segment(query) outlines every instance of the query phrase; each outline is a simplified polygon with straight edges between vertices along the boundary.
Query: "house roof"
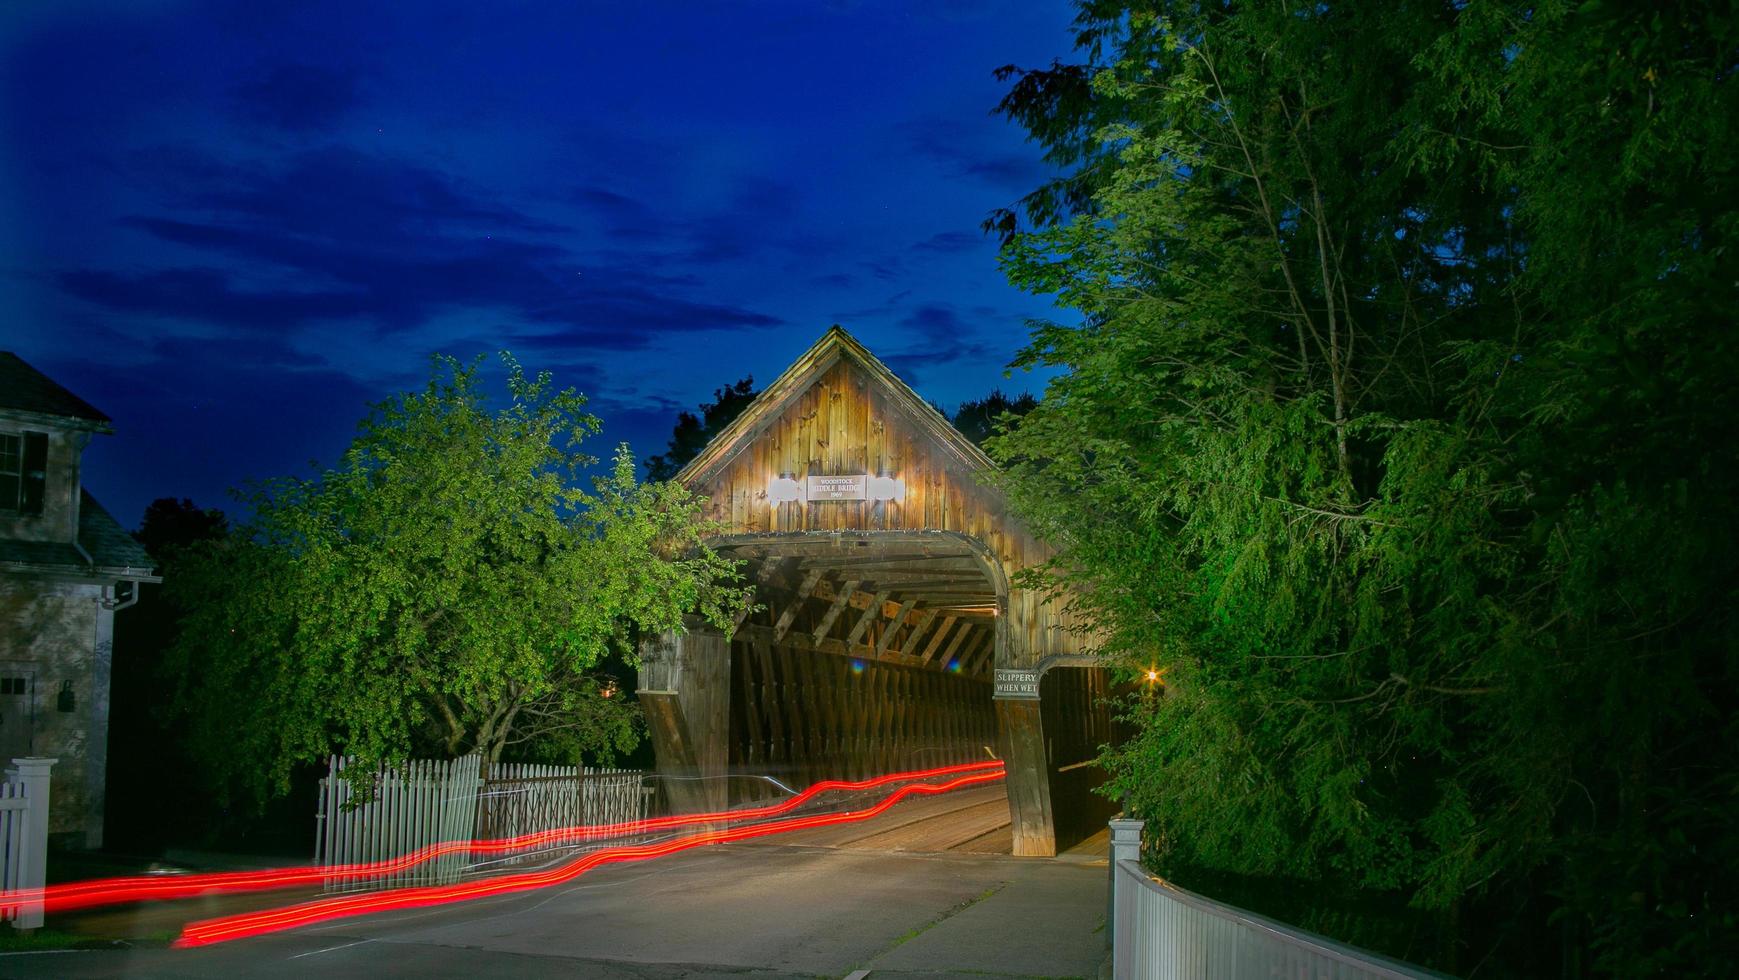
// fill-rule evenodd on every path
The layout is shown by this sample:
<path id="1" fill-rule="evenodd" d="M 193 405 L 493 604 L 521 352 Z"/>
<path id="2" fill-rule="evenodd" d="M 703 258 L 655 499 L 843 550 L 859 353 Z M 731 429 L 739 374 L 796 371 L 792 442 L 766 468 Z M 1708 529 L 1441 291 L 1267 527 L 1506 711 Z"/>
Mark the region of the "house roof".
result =
<path id="1" fill-rule="evenodd" d="M 0 409 L 5 409 L 78 419 L 107 424 L 111 418 L 30 365 L 12 352 L 0 350 Z"/>
<path id="2" fill-rule="evenodd" d="M 35 568 L 97 572 L 130 577 L 148 577 L 156 563 L 146 550 L 88 492 L 81 489 L 78 540 L 91 559 L 88 563 L 75 546 L 66 542 L 47 542 L 0 539 L 0 564 L 31 566 Z"/>
<path id="3" fill-rule="evenodd" d="M 793 401 L 803 393 L 813 381 L 841 360 L 846 360 L 887 391 L 891 401 L 915 427 L 958 458 L 970 471 L 994 470 L 995 464 L 980 448 L 958 430 L 938 411 L 841 326 L 835 324 L 782 374 L 759 393 L 754 401 L 677 474 L 676 480 L 690 486 L 705 481 L 747 445 Z"/>

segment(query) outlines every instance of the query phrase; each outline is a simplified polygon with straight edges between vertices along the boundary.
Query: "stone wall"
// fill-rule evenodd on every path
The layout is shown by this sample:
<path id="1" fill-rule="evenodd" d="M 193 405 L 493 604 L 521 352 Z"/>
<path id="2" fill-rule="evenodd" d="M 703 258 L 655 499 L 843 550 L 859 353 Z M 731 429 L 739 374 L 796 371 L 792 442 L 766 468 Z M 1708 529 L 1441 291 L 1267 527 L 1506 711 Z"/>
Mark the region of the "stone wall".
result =
<path id="1" fill-rule="evenodd" d="M 76 846 L 101 846 L 107 732 L 108 666 L 112 661 L 112 625 L 114 613 L 99 606 L 101 584 L 0 572 L 0 668 L 32 676 L 29 698 L 32 734 L 29 754 L 59 759 L 53 771 L 50 835 Z M 60 711 L 61 691 L 69 681 L 74 709 Z"/>

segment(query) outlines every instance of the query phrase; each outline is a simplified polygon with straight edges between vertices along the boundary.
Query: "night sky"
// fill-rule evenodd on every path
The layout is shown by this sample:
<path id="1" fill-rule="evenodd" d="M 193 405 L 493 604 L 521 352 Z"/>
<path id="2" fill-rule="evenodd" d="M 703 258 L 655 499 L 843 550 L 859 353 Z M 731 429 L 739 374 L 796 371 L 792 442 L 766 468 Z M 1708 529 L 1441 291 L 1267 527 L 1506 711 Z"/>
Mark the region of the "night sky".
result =
<path id="1" fill-rule="evenodd" d="M 363 3 L 57 2 L 0 7 L 0 349 L 11 349 L 113 417 L 116 433 L 86 450 L 86 485 L 130 528 L 153 497 L 178 496 L 234 511 L 226 488 L 336 460 L 370 402 L 423 383 L 432 351 L 467 356 L 504 349 L 588 394 L 606 428 L 593 453 L 627 439 L 642 457 L 662 450 L 677 412 L 747 373 L 764 385 L 835 321 L 848 328 L 925 396 L 949 406 L 990 391 L 1037 389 L 1035 377 L 1002 371 L 1049 302 L 1008 287 L 978 223 L 1045 179 L 1038 152 L 1014 125 L 988 113 L 1005 89 L 991 74 L 1001 64 L 1041 65 L 1070 53 L 1069 8 L 1060 2 L 863 2 Z"/>

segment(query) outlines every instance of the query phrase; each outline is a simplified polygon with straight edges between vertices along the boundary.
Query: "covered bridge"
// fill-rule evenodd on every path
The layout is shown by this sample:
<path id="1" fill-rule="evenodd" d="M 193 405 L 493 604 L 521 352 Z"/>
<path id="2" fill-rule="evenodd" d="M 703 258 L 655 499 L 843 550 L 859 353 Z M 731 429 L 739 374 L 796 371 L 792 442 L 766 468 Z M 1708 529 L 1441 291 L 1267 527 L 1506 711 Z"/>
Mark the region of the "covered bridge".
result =
<path id="1" fill-rule="evenodd" d="M 771 775 L 795 787 L 823 778 L 853 778 L 995 757 L 1005 759 L 1013 854 L 1047 856 L 1100 825 L 1106 806 L 1088 792 L 1100 776 L 1088 762 L 1110 737 L 1106 673 L 1087 656 L 1088 639 L 1056 601 L 1012 584 L 1018 570 L 1043 562 L 1051 553 L 1016 520 L 999 492 L 979 477 L 995 468 L 989 458 L 848 333 L 836 325 L 772 383 L 678 475 L 727 529 L 712 545 L 745 561 L 763 609 L 745 617 L 728 635 L 699 624 L 644 644 L 639 696 L 647 713 L 658 765 L 677 807 L 712 809 L 755 794 L 749 777 Z"/>

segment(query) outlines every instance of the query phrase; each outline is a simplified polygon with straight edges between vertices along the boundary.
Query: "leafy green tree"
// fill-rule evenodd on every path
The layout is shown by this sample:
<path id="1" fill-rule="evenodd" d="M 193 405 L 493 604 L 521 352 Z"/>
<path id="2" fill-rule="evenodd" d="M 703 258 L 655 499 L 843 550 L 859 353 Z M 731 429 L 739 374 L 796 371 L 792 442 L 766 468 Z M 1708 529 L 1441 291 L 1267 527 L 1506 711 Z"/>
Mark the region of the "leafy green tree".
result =
<path id="1" fill-rule="evenodd" d="M 439 357 L 429 386 L 376 405 L 338 466 L 315 477 L 275 479 L 252 490 L 250 520 L 183 568 L 170 586 L 186 614 L 172 663 L 195 751 L 218 783 L 258 800 L 285 789 L 294 766 L 341 750 L 368 764 L 418 753 L 605 757 L 631 748 L 637 738 L 635 708 L 596 669 L 607 656 L 633 657 L 633 631 L 679 629 L 686 613 L 723 626 L 746 599 L 732 564 L 701 544 L 709 530 L 693 497 L 676 485 L 635 483 L 635 462 L 623 446 L 590 492 L 577 488 L 583 470 L 596 462 L 579 448 L 599 427 L 573 390 L 555 390 L 547 373 L 531 379 L 505 354 L 511 404 L 491 412 L 478 383 L 477 368 Z"/>
<path id="2" fill-rule="evenodd" d="M 685 411 L 680 413 L 665 453 L 649 457 L 646 463 L 648 480 L 669 481 L 720 432 L 739 416 L 757 397 L 752 377 L 745 377 L 736 382 L 715 390 L 713 401 L 700 407 L 701 416 Z"/>
<path id="3" fill-rule="evenodd" d="M 1128 669 L 1164 671 L 1166 696 L 1131 702 L 1140 734 L 1107 756 L 1113 785 L 1148 818 L 1159 869 L 1182 878 L 1302 879 L 1324 908 L 1342 893 L 1376 906 L 1397 896 L 1433 918 L 1437 945 L 1380 931 L 1383 914 L 1307 923 L 1453 969 L 1489 962 L 1508 972 L 1700 973 L 1739 925 L 1732 867 L 1739 866 L 1739 559 L 1733 550 L 1739 463 L 1726 428 L 1737 415 L 1739 269 L 1737 19 L 1711 6 L 1642 15 L 1617 4 L 1130 5 L 1093 1 L 1079 5 L 1080 64 L 1002 73 L 1014 84 L 1001 108 L 1039 140 L 1066 175 L 994 218 L 1010 280 L 1081 312 L 1084 326 L 1041 325 L 1023 361 L 1063 369 L 1021 426 L 989 442 L 1017 507 L 1063 550 L 1049 580 L 1071 584 L 1109 632 L 1107 651 Z"/>
<path id="4" fill-rule="evenodd" d="M 1030 412 L 1037 404 L 1036 397 L 1026 392 L 1011 398 L 997 388 L 983 398 L 961 402 L 950 419 L 955 428 L 978 445 L 983 446 L 987 439 L 999 432 L 999 427 Z"/>

